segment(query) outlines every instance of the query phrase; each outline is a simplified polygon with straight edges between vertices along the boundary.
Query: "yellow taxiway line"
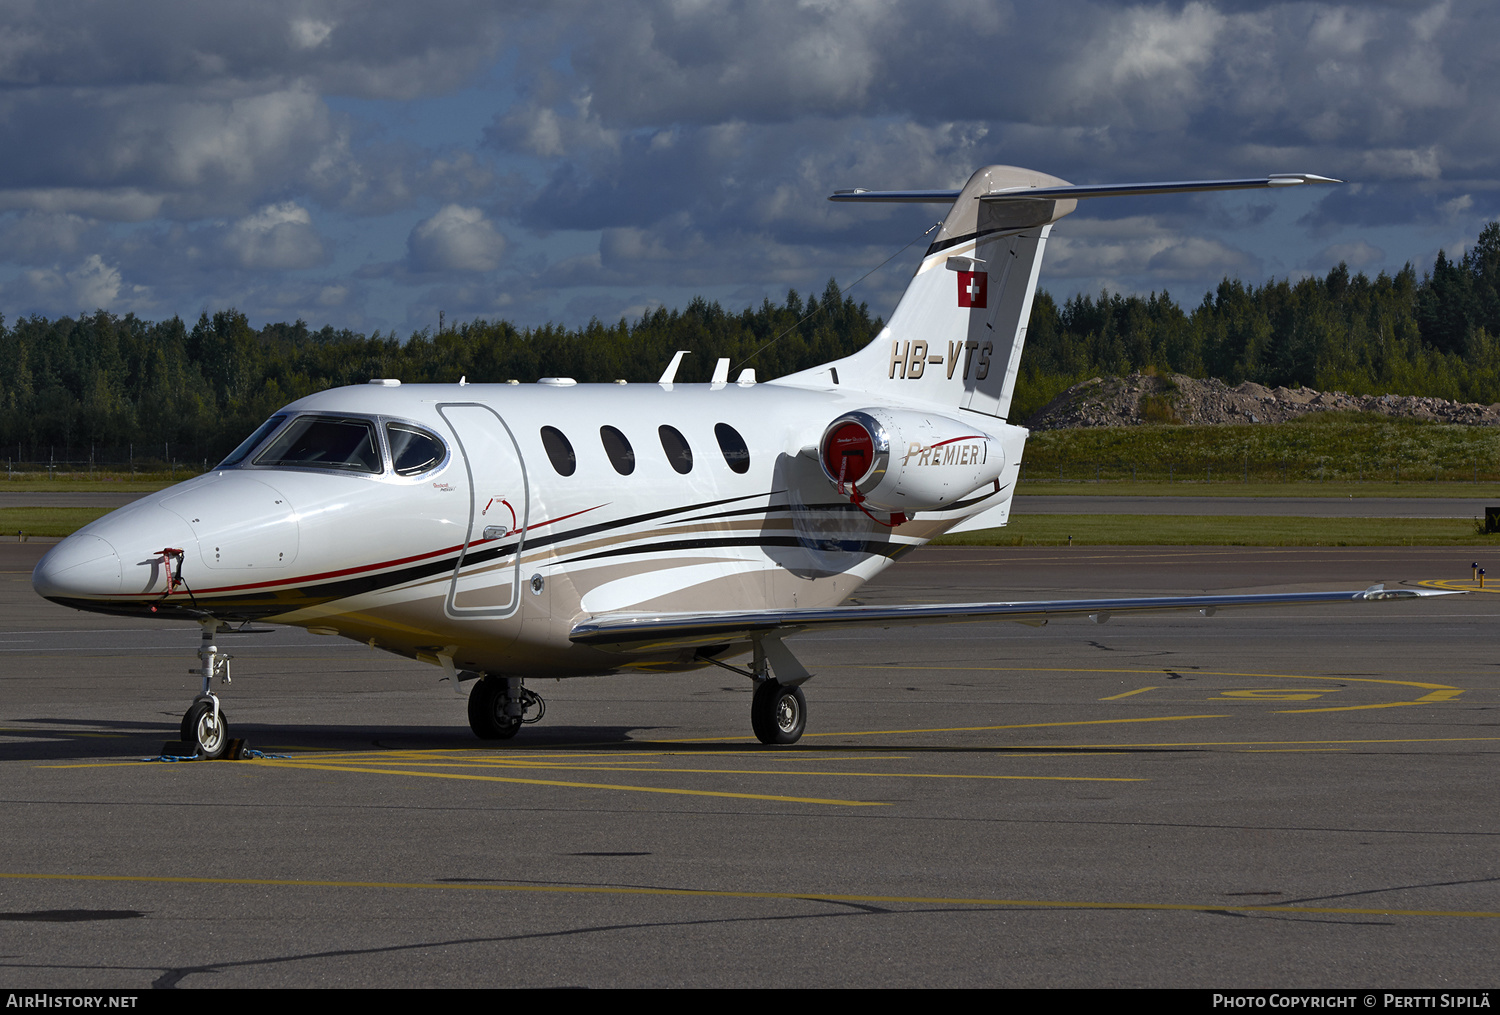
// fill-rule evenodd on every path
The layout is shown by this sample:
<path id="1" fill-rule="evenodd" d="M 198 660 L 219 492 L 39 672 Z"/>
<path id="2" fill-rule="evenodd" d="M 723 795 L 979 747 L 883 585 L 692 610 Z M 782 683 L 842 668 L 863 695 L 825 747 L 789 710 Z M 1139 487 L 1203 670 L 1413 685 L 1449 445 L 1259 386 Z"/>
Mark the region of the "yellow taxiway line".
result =
<path id="1" fill-rule="evenodd" d="M 619 784 L 603 784 L 470 774 L 427 772 L 398 769 L 387 769 L 345 764 L 340 765 L 290 761 L 251 762 L 257 766 L 398 776 L 548 786 L 568 788 L 757 800 L 787 803 L 798 803 L 861 807 L 889 806 L 887 802 L 865 801 L 673 788 L 653 787 Z"/>
<path id="2" fill-rule="evenodd" d="M 945 728 L 899 729 L 889 730 L 829 732 L 825 733 L 804 733 L 803 738 L 820 737 L 868 736 L 899 734 L 986 731 L 1113 724 L 1178 721 L 1183 720 L 1229 718 L 1228 714 L 1215 714 L 1092 720 Z M 729 741 L 746 739 L 742 737 L 685 738 L 669 740 L 648 740 L 643 743 L 685 743 Z"/>

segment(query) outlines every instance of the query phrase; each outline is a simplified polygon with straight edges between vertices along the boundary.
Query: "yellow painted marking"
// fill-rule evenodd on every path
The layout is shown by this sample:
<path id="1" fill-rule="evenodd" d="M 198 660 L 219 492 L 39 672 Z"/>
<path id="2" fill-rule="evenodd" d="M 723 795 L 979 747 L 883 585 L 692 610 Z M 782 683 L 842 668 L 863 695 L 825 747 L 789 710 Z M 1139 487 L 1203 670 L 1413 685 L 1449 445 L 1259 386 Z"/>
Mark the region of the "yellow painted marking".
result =
<path id="1" fill-rule="evenodd" d="M 1117 700 L 1160 688 L 1156 686 L 1150 686 L 1136 689 L 1119 694 L 1099 699 L 1101 701 L 1106 701 Z"/>
<path id="2" fill-rule="evenodd" d="M 1207 700 L 1249 700 L 1300 701 L 1313 700 L 1327 693 L 1338 692 L 1339 688 L 1328 688 L 1301 692 L 1291 692 L 1284 689 L 1247 689 L 1223 691 L 1219 697 L 1206 699 Z"/>
<path id="3" fill-rule="evenodd" d="M 1289 748 L 1267 749 L 1250 749 L 1242 753 L 1304 753 L 1335 752 L 1346 751 L 1348 748 L 1336 747 L 1329 747 L 1327 748 Z"/>
<path id="4" fill-rule="evenodd" d="M 1329 681 L 1334 678 L 1342 682 L 1387 684 L 1435 690 L 1455 690 L 1451 685 L 1417 681 L 1320 675 L 1305 675 L 1252 672 L 1192 670 L 1186 672 L 1194 676 L 1218 676 Z M 1053 667 L 929 666 L 924 669 L 939 671 L 1101 673 L 1129 674 L 1159 676 L 1168 671 L 1161 669 Z M 882 664 L 868 664 L 846 667 L 852 669 L 910 669 L 910 665 Z"/>
<path id="5" fill-rule="evenodd" d="M 1440 579 L 1417 581 L 1420 586 L 1453 591 L 1496 593 L 1500 591 L 1494 583 L 1481 587 L 1478 581 L 1471 579 L 1448 580 Z"/>
<path id="6" fill-rule="evenodd" d="M 959 779 L 1039 781 L 1126 782 L 1149 781 L 1143 778 L 1121 777 L 1081 777 L 1013 775 L 975 775 L 936 773 L 815 771 L 799 770 L 752 770 L 697 768 L 655 768 L 646 773 L 750 775 L 773 776 L 813 776 L 833 778 L 845 777 L 929 779 Z M 395 764 L 427 767 L 502 768 L 528 769 L 537 768 L 575 770 L 570 766 L 516 764 L 500 766 L 434 760 L 430 761 L 398 762 Z M 608 767 L 589 768 L 579 765 L 579 770 L 611 771 Z M 306 767 L 299 764 L 283 767 Z M 635 773 L 642 770 L 630 769 Z"/>
<path id="7" fill-rule="evenodd" d="M 806 892 L 767 892 L 622 886 L 511 885 L 499 884 L 396 882 L 118 875 L 50 874 L 0 872 L 0 878 L 14 880 L 63 881 L 231 886 L 503 892 L 561 894 L 689 897 L 932 905 L 1172 912 L 1241 912 L 1500 919 L 1500 912 L 1485 911 L 1317 907 L 1273 904 L 1169 903 L 865 895 Z"/>
<path id="8" fill-rule="evenodd" d="M 363 774 L 398 775 L 416 777 L 551 786 L 555 787 L 727 798 L 763 800 L 777 802 L 819 804 L 841 806 L 888 806 L 887 802 L 879 802 L 772 795 L 612 784 L 600 784 L 495 776 L 413 771 L 406 770 L 280 761 L 253 761 L 249 764 L 312 770 L 349 772 Z"/>
<path id="9" fill-rule="evenodd" d="M 1229 715 L 1188 715 L 1184 716 L 1152 717 L 1004 725 L 966 727 L 856 731 L 804 734 L 804 738 L 819 737 L 867 736 L 918 733 L 985 731 L 1034 728 L 1147 722 L 1161 722 L 1198 719 L 1229 718 Z M 742 737 L 718 737 L 714 738 L 687 738 L 668 740 L 648 741 L 658 743 L 710 742 L 745 739 Z"/>
<path id="10" fill-rule="evenodd" d="M 1420 703 L 1412 700 L 1411 702 L 1390 702 L 1351 706 L 1335 706 L 1293 710 L 1278 710 L 1275 714 L 1302 714 L 1324 712 L 1366 710 L 1408 706 Z"/>
<path id="11" fill-rule="evenodd" d="M 1456 689 L 1450 690 L 1434 691 L 1417 700 L 1417 702 L 1429 702 L 1450 700 L 1457 697 L 1464 692 L 1461 690 Z"/>
<path id="12" fill-rule="evenodd" d="M 1299 714 L 1315 712 L 1361 710 L 1405 706 L 1424 701 L 1448 700 L 1463 693 L 1463 689 L 1426 682 L 1369 678 L 1337 677 L 1341 682 L 1387 684 L 1415 687 L 1437 692 L 1448 692 L 1440 699 L 1430 694 L 1416 701 L 1278 711 L 1272 714 Z M 1158 674 L 1163 670 L 1150 670 L 1099 668 L 1074 668 L 933 666 L 927 668 L 937 670 L 1012 672 L 1115 673 Z M 1260 677 L 1277 679 L 1330 680 L 1328 676 L 1193 670 L 1194 675 Z M 1263 696 L 1263 700 L 1268 700 L 1270 692 L 1245 692 L 1227 691 L 1223 694 L 1239 697 Z M 867 666 L 851 668 L 892 669 L 907 668 L 885 664 L 872 664 Z M 1307 700 L 1308 696 L 1283 695 L 1279 700 Z M 1329 693 L 1335 689 L 1319 689 L 1317 693 Z M 1221 698 L 1210 698 L 1205 700 L 1225 700 Z"/>

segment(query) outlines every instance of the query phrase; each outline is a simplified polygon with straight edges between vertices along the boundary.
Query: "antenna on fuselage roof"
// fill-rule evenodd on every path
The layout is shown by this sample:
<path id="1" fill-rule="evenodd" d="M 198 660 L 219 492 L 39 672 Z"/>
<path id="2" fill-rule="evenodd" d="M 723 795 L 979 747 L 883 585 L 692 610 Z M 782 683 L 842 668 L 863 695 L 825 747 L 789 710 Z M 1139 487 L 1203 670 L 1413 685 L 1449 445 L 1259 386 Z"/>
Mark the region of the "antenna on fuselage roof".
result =
<path id="1" fill-rule="evenodd" d="M 678 350 L 675 354 L 659 379 L 658 384 L 672 384 L 684 356 L 690 353 L 690 350 Z"/>
<path id="2" fill-rule="evenodd" d="M 880 263 L 866 272 L 853 282 L 839 291 L 842 298 L 857 285 L 901 254 L 913 244 L 929 235 L 943 224 L 940 219 L 920 235 L 909 241 Z M 740 367 L 745 364 L 825 308 L 826 302 L 820 305 L 740 361 Z"/>

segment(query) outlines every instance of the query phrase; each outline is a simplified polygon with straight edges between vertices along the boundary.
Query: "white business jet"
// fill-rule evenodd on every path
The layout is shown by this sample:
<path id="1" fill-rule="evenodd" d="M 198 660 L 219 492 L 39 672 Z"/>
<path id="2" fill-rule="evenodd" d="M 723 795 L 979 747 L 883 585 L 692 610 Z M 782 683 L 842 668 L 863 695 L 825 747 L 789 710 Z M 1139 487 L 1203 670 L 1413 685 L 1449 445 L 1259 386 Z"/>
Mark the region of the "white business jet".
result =
<path id="1" fill-rule="evenodd" d="M 893 606 L 841 606 L 865 581 L 939 534 L 1005 525 L 1028 431 L 1006 422 L 1042 257 L 1052 226 L 1085 198 L 1338 183 L 1311 175 L 1135 185 L 1079 186 L 1031 170 L 990 165 L 957 191 L 839 191 L 835 202 L 938 202 L 952 206 L 888 324 L 864 349 L 834 362 L 760 384 L 748 368 L 732 381 L 721 359 L 709 384 L 675 384 L 679 352 L 656 384 L 582 384 L 555 376 L 536 383 L 420 385 L 387 378 L 315 394 L 280 409 L 212 471 L 116 510 L 59 543 L 34 568 L 36 592 L 59 604 L 113 615 L 190 617 L 201 623 L 201 692 L 183 717 L 182 738 L 204 758 L 230 751 L 229 725 L 212 682 L 230 674 L 215 637 L 259 621 L 347 637 L 441 667 L 455 690 L 469 680 L 468 721 L 480 738 L 507 739 L 545 708 L 523 679 L 722 667 L 754 680 L 751 727 L 764 744 L 792 744 L 805 730 L 807 671 L 783 641 L 789 634 L 828 627 L 1004 620 L 1038 623 L 1058 614 L 1107 616 L 1129 612 L 1385 600 L 1435 594 L 1406 590 Z"/>

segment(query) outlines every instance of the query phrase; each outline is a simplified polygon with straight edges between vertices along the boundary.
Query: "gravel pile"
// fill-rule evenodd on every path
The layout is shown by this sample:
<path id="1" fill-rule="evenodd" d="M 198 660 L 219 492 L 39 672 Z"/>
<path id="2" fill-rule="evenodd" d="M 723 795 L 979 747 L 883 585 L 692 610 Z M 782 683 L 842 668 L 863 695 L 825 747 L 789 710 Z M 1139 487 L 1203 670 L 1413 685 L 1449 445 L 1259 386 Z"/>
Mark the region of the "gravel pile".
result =
<path id="1" fill-rule="evenodd" d="M 1033 430 L 1138 425 L 1149 423 L 1218 424 L 1282 422 L 1310 412 L 1354 411 L 1469 425 L 1500 426 L 1500 404 L 1459 403 L 1437 398 L 1394 394 L 1353 396 L 1338 391 L 1322 392 L 1310 389 L 1270 388 L 1248 381 L 1232 388 L 1220 380 L 1135 373 L 1126 377 L 1092 378 L 1067 390 L 1022 424 Z"/>

